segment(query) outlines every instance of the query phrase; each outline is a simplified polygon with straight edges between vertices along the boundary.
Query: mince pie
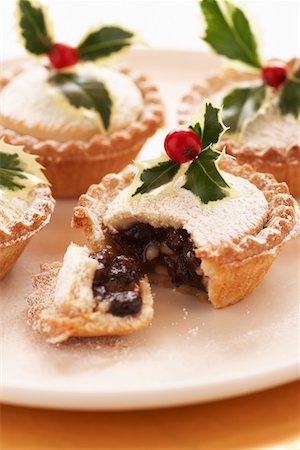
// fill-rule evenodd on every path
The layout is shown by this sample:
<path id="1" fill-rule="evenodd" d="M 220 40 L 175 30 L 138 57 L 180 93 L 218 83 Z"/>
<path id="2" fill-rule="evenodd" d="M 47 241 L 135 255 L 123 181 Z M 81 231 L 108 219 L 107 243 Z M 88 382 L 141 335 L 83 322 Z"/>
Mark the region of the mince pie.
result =
<path id="1" fill-rule="evenodd" d="M 220 141 L 222 148 L 226 143 L 226 151 L 237 158 L 240 163 L 248 163 L 257 171 L 273 174 L 277 180 L 286 182 L 292 195 L 300 196 L 300 59 L 295 59 L 285 62 L 274 60 L 263 63 L 259 54 L 253 32 L 245 26 L 247 19 L 242 10 L 233 5 L 225 4 L 224 9 L 214 0 L 203 0 L 200 4 L 206 24 L 206 32 L 204 39 L 216 53 L 244 64 L 244 67 L 233 67 L 225 69 L 195 84 L 187 95 L 183 97 L 178 112 L 179 123 L 186 123 L 197 110 L 205 97 L 210 98 L 223 107 L 223 118 L 225 125 L 229 127 L 226 137 Z M 214 27 L 215 20 L 219 23 L 221 17 L 224 29 Z M 223 41 L 217 38 L 218 31 L 223 37 Z M 238 36 L 241 28 L 244 36 Z"/>
<path id="2" fill-rule="evenodd" d="M 18 147 L 6 144 L 3 140 L 0 140 L 0 279 L 2 279 L 11 269 L 32 237 L 42 229 L 49 221 L 54 208 L 54 201 L 52 197 L 48 182 L 42 173 L 41 166 L 36 162 L 34 157 L 23 153 L 23 147 Z"/>
<path id="3" fill-rule="evenodd" d="M 99 182 L 104 174 L 120 170 L 136 156 L 146 141 L 161 126 L 163 119 L 163 109 L 157 89 L 145 76 L 121 66 L 117 68 L 107 65 L 106 58 L 131 46 L 138 39 L 134 33 L 117 26 L 104 26 L 88 34 L 76 48 L 55 42 L 47 23 L 43 9 L 35 2 L 18 0 L 17 4 L 18 8 L 18 23 L 25 48 L 43 59 L 30 61 L 27 59 L 5 63 L 0 78 L 1 99 L 0 114 L 0 135 L 4 136 L 8 143 L 26 145 L 26 151 L 37 156 L 45 168 L 47 176 L 51 183 L 54 195 L 63 197 L 76 196 L 84 192 L 91 183 Z M 38 32 L 34 34 L 30 32 L 33 22 Z M 98 65 L 100 60 L 104 61 L 102 65 Z"/>

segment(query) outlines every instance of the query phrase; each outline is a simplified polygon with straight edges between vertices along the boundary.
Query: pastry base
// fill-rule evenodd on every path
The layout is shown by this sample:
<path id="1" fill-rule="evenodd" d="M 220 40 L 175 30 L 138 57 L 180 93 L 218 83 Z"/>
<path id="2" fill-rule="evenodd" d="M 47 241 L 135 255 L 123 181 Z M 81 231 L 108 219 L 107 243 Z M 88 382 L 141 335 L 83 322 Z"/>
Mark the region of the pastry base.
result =
<path id="1" fill-rule="evenodd" d="M 295 197 L 300 197 L 300 156 L 299 147 L 295 149 L 295 154 L 298 150 L 299 157 L 291 158 L 284 161 L 278 161 L 266 158 L 262 159 L 256 156 L 256 152 L 250 150 L 244 151 L 244 152 L 237 148 L 229 142 L 226 142 L 226 151 L 233 156 L 236 157 L 238 162 L 242 164 L 249 164 L 258 172 L 272 174 L 278 182 L 286 182 L 289 188 L 290 193 Z"/>
<path id="2" fill-rule="evenodd" d="M 131 147 L 129 150 L 122 151 L 117 155 L 112 157 L 108 154 L 104 154 L 102 158 L 97 157 L 86 159 L 82 161 L 77 159 L 73 160 L 52 160 L 47 158 L 47 156 L 40 157 L 39 160 L 46 170 L 46 174 L 51 183 L 51 189 L 54 197 L 61 198 L 77 197 L 87 190 L 91 184 L 99 183 L 106 174 L 111 171 L 118 172 L 136 157 L 146 141 L 146 138 Z"/>
<path id="3" fill-rule="evenodd" d="M 12 268 L 30 240 L 31 239 L 25 239 L 27 240 L 22 240 L 16 243 L 14 243 L 10 246 L 0 248 L 0 280 L 2 280 L 5 276 Z"/>
<path id="4" fill-rule="evenodd" d="M 236 263 L 226 264 L 220 264 L 206 260 L 202 260 L 202 269 L 209 280 L 208 285 L 208 299 L 215 308 L 222 308 L 236 303 L 243 299 L 255 289 L 263 279 L 277 255 L 280 247 L 276 247 L 275 251 L 272 250 Z"/>
<path id="5" fill-rule="evenodd" d="M 30 200 L 26 209 L 20 212 L 20 216 L 16 219 L 9 222 L 0 228 L 0 280 L 10 271 L 18 258 L 32 237 L 48 224 L 49 221 L 54 208 L 55 202 L 51 194 L 49 186 L 41 185 L 35 188 L 29 195 Z"/>

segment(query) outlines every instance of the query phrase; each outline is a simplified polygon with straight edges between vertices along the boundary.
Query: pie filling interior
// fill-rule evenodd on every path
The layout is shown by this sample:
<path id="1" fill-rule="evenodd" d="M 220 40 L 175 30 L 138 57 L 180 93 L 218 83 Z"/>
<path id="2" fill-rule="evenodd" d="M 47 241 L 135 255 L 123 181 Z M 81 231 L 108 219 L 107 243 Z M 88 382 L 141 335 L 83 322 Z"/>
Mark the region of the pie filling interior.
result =
<path id="1" fill-rule="evenodd" d="M 104 312 L 108 312 L 115 316 L 123 317 L 138 314 L 142 306 L 142 300 L 138 283 L 141 277 L 141 273 L 138 263 L 132 257 L 123 255 L 116 255 L 107 249 L 104 249 L 89 256 L 97 260 L 98 264 L 93 281 L 93 291 L 94 297 L 97 302 L 97 308 Z"/>
<path id="2" fill-rule="evenodd" d="M 114 315 L 122 317 L 139 313 L 142 306 L 142 300 L 140 295 L 138 282 L 142 275 L 153 271 L 161 275 L 169 275 L 174 286 L 187 285 L 197 289 L 205 290 L 205 282 L 201 268 L 201 259 L 196 257 L 189 233 L 183 229 L 176 229 L 172 227 L 162 228 L 155 228 L 148 224 L 138 222 L 128 228 L 110 236 L 111 241 L 117 249 L 124 254 L 115 256 L 107 249 L 90 256 L 98 260 L 98 267 L 95 274 L 93 285 L 95 299 L 108 304 L 107 311 Z"/>

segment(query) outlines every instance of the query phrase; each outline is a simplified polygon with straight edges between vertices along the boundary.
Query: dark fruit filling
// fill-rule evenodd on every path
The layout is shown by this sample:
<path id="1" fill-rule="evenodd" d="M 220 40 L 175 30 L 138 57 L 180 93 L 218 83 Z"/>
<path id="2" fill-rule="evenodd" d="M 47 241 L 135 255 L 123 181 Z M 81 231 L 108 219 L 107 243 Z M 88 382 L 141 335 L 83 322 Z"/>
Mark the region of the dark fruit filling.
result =
<path id="1" fill-rule="evenodd" d="M 140 276 L 139 264 L 133 258 L 122 255 L 115 256 L 113 253 L 106 249 L 99 252 L 92 254 L 91 258 L 96 259 L 98 263 L 93 282 L 93 289 L 94 297 L 99 301 L 106 301 L 109 303 L 108 312 L 116 316 L 122 317 L 139 313 L 142 306 L 142 300 L 138 291 L 138 283 Z"/>
<path id="2" fill-rule="evenodd" d="M 106 249 L 91 255 L 98 263 L 93 282 L 93 291 L 95 299 L 99 301 L 105 301 L 109 304 L 107 311 L 116 316 L 123 317 L 137 314 L 141 311 L 142 303 L 138 283 L 142 273 L 155 269 L 156 263 L 164 263 L 173 283 L 177 286 L 188 285 L 198 289 L 204 289 L 200 268 L 201 260 L 195 256 L 192 242 L 187 230 L 171 228 L 155 228 L 150 225 L 142 223 L 136 223 L 127 229 L 111 236 L 111 238 L 118 249 L 130 256 L 116 255 Z"/>
<path id="3" fill-rule="evenodd" d="M 111 236 L 114 243 L 127 254 L 129 254 L 138 264 L 138 266 L 145 269 L 145 263 L 150 263 L 164 262 L 166 266 L 173 283 L 177 286 L 184 284 L 200 289 L 204 288 L 202 281 L 202 277 L 196 271 L 201 273 L 200 268 L 201 260 L 195 256 L 191 239 L 187 231 L 183 229 L 176 229 L 171 227 L 165 228 L 155 228 L 148 224 L 142 223 L 136 223 L 129 228 L 116 234 Z"/>

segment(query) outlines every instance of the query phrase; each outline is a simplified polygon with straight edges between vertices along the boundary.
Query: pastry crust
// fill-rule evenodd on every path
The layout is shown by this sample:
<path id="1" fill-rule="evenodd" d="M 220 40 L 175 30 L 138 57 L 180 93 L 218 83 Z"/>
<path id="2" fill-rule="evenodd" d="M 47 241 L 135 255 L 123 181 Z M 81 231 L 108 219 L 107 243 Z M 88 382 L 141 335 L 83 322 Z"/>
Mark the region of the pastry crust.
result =
<path id="1" fill-rule="evenodd" d="M 47 176 L 52 185 L 52 191 L 55 196 L 64 197 L 77 196 L 86 191 L 89 185 L 98 181 L 106 174 L 111 171 L 117 172 L 134 159 L 146 141 L 163 124 L 163 107 L 156 87 L 144 76 L 122 66 L 121 71 L 132 79 L 140 91 L 144 101 L 144 109 L 142 115 L 128 127 L 121 131 L 116 131 L 107 136 L 97 134 L 87 141 L 73 140 L 64 143 L 53 140 L 40 140 L 32 136 L 19 134 L 15 131 L 5 128 L 0 122 L 0 134 L 4 137 L 6 142 L 15 145 L 25 145 L 27 152 L 37 155 L 40 163 L 45 167 Z M 6 69 L 0 77 L 0 88 L 10 81 L 9 69 L 11 66 L 11 77 L 23 70 L 24 65 L 28 67 L 28 62 L 23 60 L 6 63 Z"/>
<path id="2" fill-rule="evenodd" d="M 92 266 L 96 261 L 86 257 L 90 251 L 85 247 L 81 247 L 71 244 L 66 254 L 63 265 L 58 262 L 42 265 L 40 273 L 33 277 L 33 292 L 27 299 L 29 306 L 29 320 L 34 330 L 38 331 L 42 336 L 46 337 L 48 342 L 53 343 L 63 342 L 72 336 L 109 336 L 124 335 L 144 328 L 150 324 L 153 316 L 153 298 L 148 280 L 145 275 L 139 282 L 139 289 L 143 302 L 141 312 L 134 316 L 118 317 L 96 308 L 94 304 L 92 290 L 92 278 L 95 271 Z M 78 280 L 77 274 L 81 274 Z"/>
<path id="3" fill-rule="evenodd" d="M 226 143 L 226 151 L 235 157 L 242 164 L 249 164 L 258 172 L 270 173 L 274 175 L 277 181 L 281 182 L 285 181 L 288 185 L 290 191 L 293 196 L 300 196 L 300 148 L 299 141 L 288 147 L 279 146 L 273 146 L 266 148 L 261 148 L 257 146 L 239 145 L 228 134 L 221 142 L 222 148 Z M 259 78 L 258 74 L 248 71 L 241 71 L 234 68 L 228 68 L 215 75 L 209 77 L 198 84 L 192 86 L 191 91 L 182 98 L 178 113 L 178 120 L 180 124 L 184 124 L 188 122 L 199 107 L 204 98 L 209 98 L 227 85 L 233 82 L 237 82 L 255 80 Z M 295 64 L 295 60 L 291 60 L 288 64 Z"/>
<path id="4" fill-rule="evenodd" d="M 202 261 L 201 266 L 205 277 L 208 277 L 208 298 L 215 307 L 219 308 L 238 301 L 243 298 L 256 287 L 266 273 L 284 242 L 295 236 L 299 231 L 299 210 L 297 204 L 290 194 L 285 183 L 278 183 L 272 175 L 257 173 L 249 165 L 241 165 L 230 160 L 223 160 L 220 167 L 227 172 L 246 179 L 255 185 L 265 196 L 268 206 L 268 217 L 264 227 L 255 233 L 244 236 L 237 242 L 229 241 L 220 245 L 217 251 L 195 249 L 195 253 Z M 130 184 L 134 177 L 136 171 L 131 165 L 118 175 L 107 175 L 99 185 L 91 186 L 87 193 L 80 197 L 78 206 L 74 210 L 72 222 L 74 227 L 82 229 L 86 236 L 90 247 L 96 250 L 105 239 L 105 228 L 103 224 L 103 217 L 110 203 L 122 189 Z"/>
<path id="5" fill-rule="evenodd" d="M 50 189 L 48 186 L 42 185 L 32 190 L 32 191 L 29 195 L 29 206 L 18 218 L 7 223 L 2 227 L 0 229 L 0 279 L 2 279 L 11 269 L 33 235 L 42 229 L 50 220 L 54 207 L 54 200 L 52 197 Z"/>

